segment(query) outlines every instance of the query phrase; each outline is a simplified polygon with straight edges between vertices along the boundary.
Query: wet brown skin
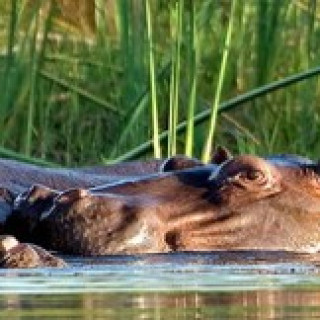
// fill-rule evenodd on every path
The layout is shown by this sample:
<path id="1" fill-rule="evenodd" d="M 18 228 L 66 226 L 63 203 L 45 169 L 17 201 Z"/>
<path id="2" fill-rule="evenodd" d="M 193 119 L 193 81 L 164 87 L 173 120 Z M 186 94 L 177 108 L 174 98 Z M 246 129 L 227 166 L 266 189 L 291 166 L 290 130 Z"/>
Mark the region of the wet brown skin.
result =
<path id="1" fill-rule="evenodd" d="M 142 177 L 159 173 L 185 169 L 203 165 L 199 160 L 182 156 L 175 156 L 168 159 L 157 159 L 124 163 L 102 166 L 63 169 L 61 168 L 46 168 L 24 163 L 21 163 L 14 160 L 0 159 L 0 197 L 8 200 L 9 193 L 13 197 L 27 190 L 34 185 L 42 185 L 53 190 L 60 191 L 72 188 L 86 188 L 124 181 L 140 179 Z"/>
<path id="2" fill-rule="evenodd" d="M 158 172 L 164 160 L 153 160 L 128 163 L 106 166 L 102 166 L 79 168 L 62 169 L 58 168 L 46 168 L 34 165 L 19 162 L 7 159 L 0 159 L 0 187 L 6 188 L 13 192 L 22 192 L 34 184 L 41 184 L 56 190 L 64 190 L 73 187 L 80 187 L 87 188 L 132 177 L 144 176 L 150 174 Z"/>
<path id="3" fill-rule="evenodd" d="M 169 159 L 163 160 L 158 159 L 125 163 L 106 166 L 91 167 L 72 169 L 56 169 L 42 168 L 9 160 L 0 159 L 0 177 L 1 185 L 6 186 L 1 189 L 1 198 L 0 233 L 4 232 L 2 223 L 11 215 L 14 198 L 16 193 L 21 192 L 17 200 L 20 204 L 24 202 L 24 197 L 27 197 L 28 201 L 17 219 L 13 219 L 13 227 L 20 240 L 28 239 L 34 228 L 38 222 L 38 213 L 44 211 L 52 205 L 53 198 L 59 194 L 59 191 L 71 186 L 82 186 L 84 187 L 96 184 L 116 182 L 127 180 L 133 180 L 160 172 L 173 171 L 202 165 L 201 161 L 183 156 L 176 156 Z M 43 267 L 47 266 L 54 267 L 63 267 L 67 265 L 60 259 L 53 256 L 45 250 L 35 245 L 23 243 L 20 243 L 13 248 L 5 252 L 5 259 L 0 260 L 0 267 L 5 268 L 24 268 Z M 41 182 L 50 187 L 55 186 L 56 190 L 46 187 L 42 185 L 33 187 L 28 191 L 27 186 L 35 182 Z M 7 237 L 8 236 L 4 236 L 4 241 Z"/>
<path id="4" fill-rule="evenodd" d="M 14 237 L 4 235 L 0 237 L 0 268 L 24 268 L 47 267 L 56 267 L 60 268 L 67 267 L 67 264 L 60 258 L 55 257 L 47 251 L 37 246 L 31 244 L 18 242 Z"/>
<path id="5" fill-rule="evenodd" d="M 320 247 L 320 184 L 317 164 L 286 165 L 264 160 L 258 157 L 245 155 L 223 162 L 218 170 L 209 166 L 168 173 L 132 182 L 121 183 L 87 191 L 79 189 L 67 191 L 57 196 L 51 209 L 41 213 L 31 233 L 31 241 L 42 245 L 47 248 L 73 254 L 94 255 L 204 250 L 283 250 L 305 252 L 316 252 Z"/>
<path id="6" fill-rule="evenodd" d="M 35 184 L 41 184 L 56 190 L 65 190 L 69 188 L 76 187 L 88 188 L 94 186 L 133 178 L 151 173 L 157 172 L 164 161 L 156 160 L 117 165 L 70 169 L 45 168 L 33 165 L 22 163 L 12 160 L 4 159 L 0 159 L 0 234 L 3 233 L 3 224 L 7 217 L 11 214 L 13 201 L 17 194 L 21 193 L 26 190 L 31 186 Z"/>
<path id="7" fill-rule="evenodd" d="M 118 183 L 121 181 L 136 180 L 149 175 L 156 174 L 160 172 L 178 170 L 185 168 L 198 166 L 202 165 L 201 161 L 183 156 L 176 156 L 169 159 L 157 159 L 140 161 L 117 164 L 106 166 L 101 166 L 67 169 L 45 168 L 33 165 L 22 163 L 12 160 L 0 159 L 0 234 L 3 233 L 3 224 L 12 211 L 13 201 L 19 193 L 21 198 L 33 184 L 42 185 L 46 188 L 50 188 L 52 192 L 46 194 L 46 201 L 42 201 L 44 197 L 43 193 L 36 196 L 38 200 L 36 204 L 32 204 L 33 213 L 51 206 L 53 197 L 61 191 L 71 188 L 87 188 L 98 185 L 103 185 L 113 183 Z"/>
<path id="8" fill-rule="evenodd" d="M 79 247 L 77 253 L 88 255 L 104 254 L 108 252 L 115 252 L 120 249 L 108 249 L 111 245 L 110 240 L 115 245 L 120 244 L 123 231 L 128 236 L 136 234 L 140 227 L 140 217 L 146 208 L 146 216 L 149 204 L 160 201 L 164 204 L 166 200 L 175 200 L 177 192 L 183 195 L 191 192 L 195 189 L 206 190 L 204 187 L 215 166 L 205 167 L 171 173 L 164 173 L 135 181 L 110 185 L 91 192 L 97 194 L 97 198 L 86 197 L 89 193 L 83 189 L 68 191 L 60 194 L 42 186 L 34 187 L 16 200 L 15 205 L 16 209 L 13 215 L 7 220 L 5 232 L 16 235 L 20 240 L 41 244 L 47 248 L 52 247 L 64 252 L 76 253 L 73 249 L 65 247 L 65 237 L 69 237 L 71 247 Z M 75 216 L 68 210 L 70 205 L 79 207 L 79 212 Z M 143 249 L 147 252 L 155 252 L 152 245 L 145 244 Z M 101 191 L 109 188 L 114 194 L 100 196 Z M 88 244 L 80 244 L 84 238 L 78 236 L 82 234 L 89 234 L 85 241 Z M 43 218 L 49 210 L 55 210 L 58 214 L 49 214 L 47 218 Z M 55 203 L 59 203 L 58 207 L 54 206 L 50 209 L 54 197 Z M 126 223 L 130 223 L 128 230 L 122 230 Z M 149 231 L 153 222 L 152 218 L 147 226 Z M 66 235 L 62 237 L 59 236 L 60 231 Z M 120 194 L 126 194 L 131 196 L 124 197 Z M 89 247 L 81 250 L 80 246 Z M 80 206 L 76 205 L 80 199 Z M 51 218 L 55 219 L 51 225 Z M 185 189 L 184 194 L 180 187 Z M 182 206 L 178 202 L 176 206 Z M 86 208 L 88 203 L 90 208 Z M 64 211 L 68 211 L 65 216 Z M 128 251 L 123 248 L 123 252 Z"/>

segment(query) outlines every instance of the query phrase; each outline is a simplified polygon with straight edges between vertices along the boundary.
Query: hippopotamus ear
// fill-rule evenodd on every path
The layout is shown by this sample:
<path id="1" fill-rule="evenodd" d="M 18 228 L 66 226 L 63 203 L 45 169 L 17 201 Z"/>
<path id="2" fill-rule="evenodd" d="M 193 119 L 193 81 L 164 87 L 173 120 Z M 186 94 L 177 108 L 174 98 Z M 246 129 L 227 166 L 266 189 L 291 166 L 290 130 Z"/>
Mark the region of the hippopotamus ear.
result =
<path id="1" fill-rule="evenodd" d="M 219 145 L 218 145 L 216 149 L 211 158 L 211 159 L 210 163 L 219 165 L 220 164 L 224 163 L 224 162 L 233 158 L 233 157 L 230 151 L 226 148 Z"/>
<path id="2" fill-rule="evenodd" d="M 159 169 L 160 172 L 169 172 L 174 171 L 187 169 L 195 167 L 203 166 L 203 164 L 200 160 L 181 155 L 177 155 L 169 158 L 165 160 L 162 164 Z"/>

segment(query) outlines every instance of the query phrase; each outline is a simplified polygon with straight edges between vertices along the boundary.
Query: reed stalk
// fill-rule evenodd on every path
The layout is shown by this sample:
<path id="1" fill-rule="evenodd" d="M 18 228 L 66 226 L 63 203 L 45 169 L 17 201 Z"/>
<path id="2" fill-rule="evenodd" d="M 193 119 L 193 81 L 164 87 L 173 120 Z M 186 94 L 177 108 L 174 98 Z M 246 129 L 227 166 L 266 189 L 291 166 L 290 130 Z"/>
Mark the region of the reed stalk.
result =
<path id="1" fill-rule="evenodd" d="M 199 43 L 197 37 L 196 15 L 195 2 L 191 0 L 190 17 L 190 26 L 191 24 L 190 37 L 191 58 L 190 67 L 190 78 L 191 84 L 188 107 L 187 120 L 187 124 L 185 140 L 185 154 L 190 157 L 194 156 L 193 155 L 194 129 L 194 118 L 196 106 L 196 100 L 197 78 L 197 72 L 199 65 L 199 50 L 200 52 Z"/>
<path id="2" fill-rule="evenodd" d="M 176 4 L 175 13 L 176 29 L 177 29 L 176 33 L 175 46 L 173 54 L 174 56 L 172 60 L 174 61 L 173 66 L 173 72 L 171 80 L 173 85 L 171 87 L 172 93 L 169 95 L 172 96 L 172 103 L 170 103 L 171 111 L 170 109 L 171 120 L 170 122 L 171 132 L 169 140 L 170 142 L 168 156 L 172 156 L 176 155 L 177 151 L 177 126 L 179 119 L 179 97 L 180 79 L 181 57 L 182 28 L 184 4 L 184 0 L 179 0 Z"/>
<path id="3" fill-rule="evenodd" d="M 202 160 L 206 163 L 210 161 L 213 145 L 213 139 L 216 127 L 218 109 L 220 101 L 227 64 L 227 61 L 230 49 L 231 43 L 231 39 L 236 9 L 237 0 L 232 0 L 231 5 L 230 16 L 226 36 L 223 52 L 220 70 L 214 98 L 212 103 L 211 112 L 206 140 L 203 151 Z"/>
<path id="4" fill-rule="evenodd" d="M 155 76 L 155 66 L 153 48 L 153 39 L 152 26 L 151 15 L 150 0 L 146 0 L 146 15 L 147 29 L 149 50 L 149 63 L 150 77 L 151 99 L 151 107 L 152 123 L 153 145 L 154 154 L 155 158 L 161 158 L 161 149 L 159 137 L 159 123 L 158 116 L 157 93 L 157 86 Z"/>

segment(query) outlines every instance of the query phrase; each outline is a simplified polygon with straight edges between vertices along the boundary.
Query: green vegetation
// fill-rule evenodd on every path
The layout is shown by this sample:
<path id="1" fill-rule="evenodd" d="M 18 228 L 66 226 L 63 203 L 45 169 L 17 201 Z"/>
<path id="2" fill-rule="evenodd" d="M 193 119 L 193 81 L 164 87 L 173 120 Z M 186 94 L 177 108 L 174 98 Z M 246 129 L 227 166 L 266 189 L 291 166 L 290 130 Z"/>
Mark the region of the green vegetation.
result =
<path id="1" fill-rule="evenodd" d="M 113 162 L 141 157 L 164 156 L 181 153 L 208 159 L 212 147 L 218 144 L 225 145 L 234 152 L 250 152 L 259 154 L 280 153 L 297 153 L 317 158 L 320 154 L 320 110 L 318 103 L 320 96 L 319 76 L 320 67 L 320 7 L 315 0 L 245 0 L 222 1 L 212 0 L 149 0 L 145 1 L 103 0 L 69 1 L 69 7 L 59 0 L 51 1 L 12 0 L 0 2 L 0 133 L 0 155 L 42 163 L 54 163 L 64 165 L 88 164 Z"/>

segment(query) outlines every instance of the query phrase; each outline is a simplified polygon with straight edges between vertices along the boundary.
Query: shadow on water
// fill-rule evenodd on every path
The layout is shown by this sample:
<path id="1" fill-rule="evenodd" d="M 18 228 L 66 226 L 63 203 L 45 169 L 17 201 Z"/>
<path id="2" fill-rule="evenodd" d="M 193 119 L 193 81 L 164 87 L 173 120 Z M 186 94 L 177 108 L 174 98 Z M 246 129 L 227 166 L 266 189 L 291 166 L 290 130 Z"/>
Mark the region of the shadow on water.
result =
<path id="1" fill-rule="evenodd" d="M 112 319 L 215 319 L 238 318 L 249 319 L 292 318 L 307 319 L 320 317 L 320 282 L 318 265 L 320 260 L 318 255 L 293 254 L 282 252 L 260 252 L 245 251 L 235 252 L 159 254 L 138 256 L 118 256 L 99 258 L 69 258 L 72 267 L 64 270 L 48 269 L 22 270 L 0 270 L 0 318 L 13 319 L 31 319 L 35 318 L 48 319 L 70 319 L 74 318 L 89 319 L 97 318 Z"/>

